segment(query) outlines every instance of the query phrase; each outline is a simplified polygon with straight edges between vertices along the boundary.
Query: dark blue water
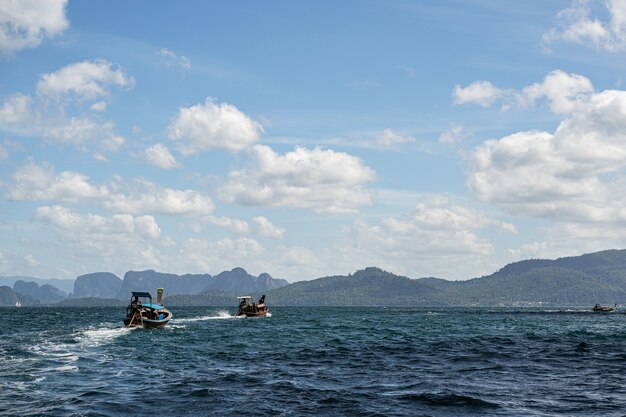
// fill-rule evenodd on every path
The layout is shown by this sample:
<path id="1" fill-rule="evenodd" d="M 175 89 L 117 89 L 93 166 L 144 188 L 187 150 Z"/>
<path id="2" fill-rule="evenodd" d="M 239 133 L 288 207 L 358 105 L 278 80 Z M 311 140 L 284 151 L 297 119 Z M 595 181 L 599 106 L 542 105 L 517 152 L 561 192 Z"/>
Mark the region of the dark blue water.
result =
<path id="1" fill-rule="evenodd" d="M 272 308 L 271 318 L 232 318 L 233 310 L 206 307 L 172 308 L 174 318 L 165 330 L 126 329 L 122 327 L 123 308 L 4 308 L 0 337 L 0 415 L 91 416 L 178 415 L 201 416 L 326 416 L 626 416 L 626 315 L 618 313 L 605 315 L 573 310 L 552 311 L 530 310 L 355 308 Z"/>

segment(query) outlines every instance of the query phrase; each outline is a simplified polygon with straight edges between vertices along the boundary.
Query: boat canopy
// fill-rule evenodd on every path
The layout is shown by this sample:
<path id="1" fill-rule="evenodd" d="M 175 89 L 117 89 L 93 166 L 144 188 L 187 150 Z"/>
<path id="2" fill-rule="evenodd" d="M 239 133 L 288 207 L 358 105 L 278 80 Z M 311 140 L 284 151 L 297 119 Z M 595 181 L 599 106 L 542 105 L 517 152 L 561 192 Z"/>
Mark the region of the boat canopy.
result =
<path id="1" fill-rule="evenodd" d="M 133 297 L 143 297 L 152 298 L 150 293 L 146 292 L 137 292 L 133 291 L 132 294 Z"/>
<path id="2" fill-rule="evenodd" d="M 252 299 L 255 297 L 249 296 L 239 296 L 236 298 L 241 299 Z"/>

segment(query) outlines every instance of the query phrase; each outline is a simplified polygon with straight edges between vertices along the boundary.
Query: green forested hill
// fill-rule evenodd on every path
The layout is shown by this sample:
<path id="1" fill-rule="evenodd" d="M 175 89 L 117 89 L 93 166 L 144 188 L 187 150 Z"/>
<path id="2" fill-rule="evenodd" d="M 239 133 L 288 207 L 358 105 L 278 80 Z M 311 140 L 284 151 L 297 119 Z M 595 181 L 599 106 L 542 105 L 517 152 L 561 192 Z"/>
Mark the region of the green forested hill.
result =
<path id="1" fill-rule="evenodd" d="M 561 258 L 554 260 L 526 260 L 507 265 L 492 275 L 463 281 L 449 281 L 433 278 L 411 279 L 394 275 L 376 268 L 367 268 L 352 275 L 327 277 L 310 281 L 298 282 L 270 292 L 268 302 L 277 305 L 376 305 L 461 306 L 474 305 L 478 306 L 547 305 L 592 305 L 596 303 L 619 304 L 626 303 L 626 250 L 611 250 L 572 257 Z"/>
<path id="2" fill-rule="evenodd" d="M 372 267 L 358 271 L 354 274 L 347 276 L 334 276 L 321 278 L 314 280 L 297 282 L 269 292 L 268 303 L 284 305 L 313 305 L 317 306 L 336 305 L 352 306 L 357 305 L 405 305 L 411 303 L 428 304 L 439 297 L 440 290 L 405 277 L 401 277 Z"/>

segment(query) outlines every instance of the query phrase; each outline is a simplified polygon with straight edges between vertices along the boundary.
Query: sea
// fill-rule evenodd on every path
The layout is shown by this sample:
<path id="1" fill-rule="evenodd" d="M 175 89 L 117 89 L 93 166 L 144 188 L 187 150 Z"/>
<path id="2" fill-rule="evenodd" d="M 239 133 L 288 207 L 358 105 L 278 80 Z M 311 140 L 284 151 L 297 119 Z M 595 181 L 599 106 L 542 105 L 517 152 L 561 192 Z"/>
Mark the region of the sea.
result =
<path id="1" fill-rule="evenodd" d="M 165 329 L 127 329 L 121 323 L 126 309 L 110 307 L 71 307 L 3 308 L 0 330 L 0 416 L 444 416 L 626 416 L 626 313 L 600 314 L 579 308 L 529 308 L 271 307 L 271 316 L 263 318 L 237 318 L 234 307 L 171 307 L 174 317 Z"/>

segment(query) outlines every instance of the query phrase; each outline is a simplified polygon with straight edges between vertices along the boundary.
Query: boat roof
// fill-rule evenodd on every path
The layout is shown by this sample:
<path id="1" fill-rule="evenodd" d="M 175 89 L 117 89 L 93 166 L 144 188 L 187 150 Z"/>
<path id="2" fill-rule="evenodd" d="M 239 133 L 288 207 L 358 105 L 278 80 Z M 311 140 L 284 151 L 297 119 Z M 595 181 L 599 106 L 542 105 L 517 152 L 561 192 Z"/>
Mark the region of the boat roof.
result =
<path id="1" fill-rule="evenodd" d="M 252 299 L 255 297 L 249 296 L 239 296 L 236 298 L 241 299 Z"/>
<path id="2" fill-rule="evenodd" d="M 145 292 L 139 292 L 133 291 L 131 296 L 144 297 L 152 298 L 150 294 L 151 293 Z"/>

